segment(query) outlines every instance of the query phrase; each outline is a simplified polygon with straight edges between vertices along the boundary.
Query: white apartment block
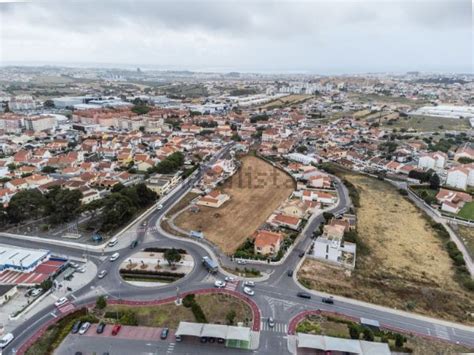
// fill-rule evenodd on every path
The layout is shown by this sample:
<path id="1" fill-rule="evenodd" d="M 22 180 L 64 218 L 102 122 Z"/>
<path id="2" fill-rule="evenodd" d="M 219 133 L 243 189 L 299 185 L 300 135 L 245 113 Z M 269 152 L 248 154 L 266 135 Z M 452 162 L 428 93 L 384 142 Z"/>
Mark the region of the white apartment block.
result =
<path id="1" fill-rule="evenodd" d="M 56 123 L 56 121 L 55 117 L 51 116 L 33 116 L 31 117 L 27 117 L 24 121 L 25 125 L 25 129 L 28 130 L 36 132 L 50 130 L 55 127 Z"/>
<path id="2" fill-rule="evenodd" d="M 425 169 L 429 169 L 438 170 L 444 169 L 447 160 L 447 156 L 445 153 L 441 152 L 432 152 L 434 153 L 429 153 L 421 154 L 419 158 L 418 165 L 418 167 Z"/>
<path id="3" fill-rule="evenodd" d="M 459 165 L 461 166 L 451 168 L 448 172 L 447 175 L 446 185 L 459 189 L 466 190 L 468 186 L 474 186 L 474 165 L 472 162 L 471 164 Z"/>

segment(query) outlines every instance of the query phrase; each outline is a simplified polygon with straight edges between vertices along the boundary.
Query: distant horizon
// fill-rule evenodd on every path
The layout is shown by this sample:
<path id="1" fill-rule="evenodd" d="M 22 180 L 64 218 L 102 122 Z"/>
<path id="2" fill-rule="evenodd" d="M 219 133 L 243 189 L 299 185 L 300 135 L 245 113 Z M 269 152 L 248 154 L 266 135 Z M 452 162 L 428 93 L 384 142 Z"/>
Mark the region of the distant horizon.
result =
<path id="1" fill-rule="evenodd" d="M 138 63 L 134 64 L 130 63 L 111 63 L 89 62 L 78 62 L 70 63 L 43 61 L 45 62 L 31 61 L 15 61 L 11 62 L 0 62 L 0 68 L 13 67 L 39 67 L 54 67 L 76 69 L 98 69 L 121 70 L 135 71 L 139 68 L 145 71 L 180 72 L 186 72 L 212 74 L 230 74 L 228 73 L 271 75 L 301 75 L 330 76 L 385 75 L 405 75 L 412 72 L 417 72 L 423 75 L 461 75 L 474 76 L 474 73 L 465 71 L 427 71 L 416 69 L 397 71 L 360 71 L 352 72 L 334 71 L 330 72 L 326 71 L 295 70 L 269 70 L 265 71 L 261 70 L 249 70 L 233 68 L 192 68 L 173 65 L 148 64 Z"/>

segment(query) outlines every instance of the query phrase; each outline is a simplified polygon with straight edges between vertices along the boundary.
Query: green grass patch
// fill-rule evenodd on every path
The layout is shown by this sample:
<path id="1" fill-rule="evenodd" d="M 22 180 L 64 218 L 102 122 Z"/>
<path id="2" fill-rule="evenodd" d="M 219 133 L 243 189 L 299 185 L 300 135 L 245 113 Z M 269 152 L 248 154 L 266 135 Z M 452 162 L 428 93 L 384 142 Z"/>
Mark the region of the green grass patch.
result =
<path id="1" fill-rule="evenodd" d="M 474 201 L 471 202 L 467 203 L 466 203 L 460 211 L 459 210 L 458 216 L 462 218 L 470 220 L 474 220 Z"/>

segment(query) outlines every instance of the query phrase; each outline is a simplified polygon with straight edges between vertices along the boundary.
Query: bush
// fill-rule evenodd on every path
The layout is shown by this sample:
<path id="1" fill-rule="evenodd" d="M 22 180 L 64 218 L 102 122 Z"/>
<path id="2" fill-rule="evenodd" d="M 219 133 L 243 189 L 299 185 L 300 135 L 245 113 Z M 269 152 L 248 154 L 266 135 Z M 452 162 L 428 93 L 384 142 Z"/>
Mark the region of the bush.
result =
<path id="1" fill-rule="evenodd" d="M 403 189 L 399 189 L 399 191 L 400 195 L 405 196 L 409 195 L 408 194 L 408 192 L 407 191 Z"/>
<path id="2" fill-rule="evenodd" d="M 130 310 L 126 310 L 122 315 L 119 320 L 121 324 L 125 325 L 129 325 L 134 326 L 138 325 L 138 320 L 134 311 Z"/>
<path id="3" fill-rule="evenodd" d="M 106 298 L 103 296 L 99 296 L 96 301 L 96 308 L 100 310 L 102 310 L 106 308 L 107 304 Z"/>
<path id="4" fill-rule="evenodd" d="M 184 307 L 189 308 L 195 303 L 195 295 L 193 294 L 188 294 L 183 298 L 182 303 Z"/>
<path id="5" fill-rule="evenodd" d="M 195 302 L 194 302 L 191 307 L 191 310 L 195 318 L 196 322 L 201 323 L 208 323 L 207 319 L 200 305 Z"/>
<path id="6" fill-rule="evenodd" d="M 363 331 L 363 336 L 365 340 L 370 341 L 374 341 L 374 336 L 373 331 L 369 328 L 365 327 Z"/>
<path id="7" fill-rule="evenodd" d="M 360 337 L 360 330 L 359 326 L 355 324 L 351 324 L 350 326 L 349 324 L 349 332 L 351 339 L 359 339 Z"/>

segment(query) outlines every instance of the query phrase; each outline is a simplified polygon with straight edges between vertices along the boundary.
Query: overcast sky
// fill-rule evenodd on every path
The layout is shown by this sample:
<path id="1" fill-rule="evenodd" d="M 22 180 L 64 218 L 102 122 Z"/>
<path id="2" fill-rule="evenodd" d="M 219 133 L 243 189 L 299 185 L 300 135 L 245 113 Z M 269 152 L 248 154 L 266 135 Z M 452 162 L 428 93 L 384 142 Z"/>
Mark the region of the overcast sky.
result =
<path id="1" fill-rule="evenodd" d="M 16 2 L 0 1 L 0 63 L 49 63 L 74 65 L 79 63 L 126 64 L 138 66 L 152 65 L 163 69 L 179 69 L 219 71 L 296 72 L 325 73 L 400 72 L 411 70 L 453 72 L 472 72 L 473 62 L 472 18 L 473 13 L 471 0 L 376 0 L 372 1 L 338 0 L 315 1 L 239 0 L 136 1 L 110 0 L 83 1 L 79 0 Z"/>

